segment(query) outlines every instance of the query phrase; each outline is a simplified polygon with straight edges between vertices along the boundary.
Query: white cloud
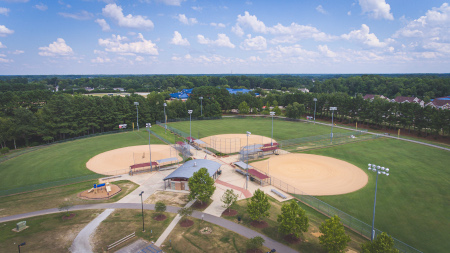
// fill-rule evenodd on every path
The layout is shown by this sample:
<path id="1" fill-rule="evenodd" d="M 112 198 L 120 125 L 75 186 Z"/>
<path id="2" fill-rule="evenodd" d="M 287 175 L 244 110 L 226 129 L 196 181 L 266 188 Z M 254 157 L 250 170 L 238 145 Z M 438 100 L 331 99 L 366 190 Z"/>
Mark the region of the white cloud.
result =
<path id="1" fill-rule="evenodd" d="M 93 18 L 94 16 L 93 14 L 87 11 L 83 10 L 77 13 L 62 13 L 64 12 L 57 13 L 60 15 L 66 18 L 70 18 L 78 20 L 88 20 Z"/>
<path id="2" fill-rule="evenodd" d="M 144 61 L 144 57 L 140 56 L 137 56 L 135 59 L 135 61 L 141 62 Z"/>
<path id="3" fill-rule="evenodd" d="M 0 48 L 5 48 L 7 47 L 3 44 L 2 43 L 1 41 L 0 44 Z"/>
<path id="4" fill-rule="evenodd" d="M 348 11 L 347 14 L 349 16 L 351 16 L 351 11 Z"/>
<path id="5" fill-rule="evenodd" d="M 199 12 L 203 10 L 203 7 L 197 6 L 192 6 L 191 8 L 196 11 L 200 11 Z"/>
<path id="6" fill-rule="evenodd" d="M 225 34 L 218 34 L 218 36 L 217 40 L 211 40 L 207 38 L 206 39 L 203 35 L 199 35 L 197 36 L 199 44 L 214 45 L 212 46 L 224 47 L 235 48 L 235 45 L 231 43 L 229 37 Z"/>
<path id="7" fill-rule="evenodd" d="M 250 60 L 248 61 L 259 62 L 263 60 L 258 56 L 251 56 L 248 58 Z"/>
<path id="8" fill-rule="evenodd" d="M 29 1 L 30 0 L 3 0 L 4 2 L 19 3 L 25 3 Z"/>
<path id="9" fill-rule="evenodd" d="M 323 14 L 327 14 L 327 13 L 322 6 L 323 5 L 319 5 L 316 7 L 316 11 L 318 11 L 318 12 Z"/>
<path id="10" fill-rule="evenodd" d="M 4 25 L 0 25 L 0 37 L 4 37 L 6 36 L 14 33 L 14 30 L 9 29 L 5 26 Z"/>
<path id="11" fill-rule="evenodd" d="M 51 43 L 48 47 L 39 47 L 39 51 L 40 49 L 39 55 L 44 56 L 69 56 L 74 54 L 74 53 L 71 47 L 66 44 L 64 39 L 60 38 L 58 38 L 55 42 Z"/>
<path id="12" fill-rule="evenodd" d="M 64 6 L 66 8 L 71 8 L 71 5 L 69 4 L 67 4 L 60 0 L 58 0 L 58 2 L 59 4 Z"/>
<path id="13" fill-rule="evenodd" d="M 95 59 L 91 59 L 91 62 L 94 63 L 104 63 L 111 62 L 111 59 L 107 57 L 96 57 Z"/>
<path id="14" fill-rule="evenodd" d="M 360 42 L 370 47 L 384 47 L 388 44 L 384 42 L 380 42 L 376 35 L 373 33 L 369 33 L 369 28 L 366 24 L 362 24 L 361 29 L 359 30 L 354 30 L 349 33 L 350 34 L 345 34 L 341 35 L 341 37 L 347 40 L 352 40 Z"/>
<path id="15" fill-rule="evenodd" d="M 43 11 L 46 11 L 48 8 L 48 6 L 42 3 L 40 3 L 34 6 L 36 9 Z"/>
<path id="16" fill-rule="evenodd" d="M 273 34 L 279 36 L 270 41 L 273 43 L 280 43 L 285 42 L 294 43 L 302 39 L 307 39 L 311 38 L 317 41 L 329 41 L 337 38 L 334 36 L 328 35 L 320 31 L 316 28 L 308 25 L 302 25 L 295 23 L 291 23 L 290 26 L 284 26 L 279 23 L 272 27 L 268 27 L 254 15 L 251 15 L 246 11 L 244 15 L 238 15 L 237 21 L 236 25 L 231 30 L 236 34 L 240 36 L 244 34 L 243 28 L 250 28 L 253 32 L 262 33 L 266 34 L 267 33 Z"/>
<path id="17" fill-rule="evenodd" d="M 394 18 L 392 13 L 390 13 L 390 5 L 385 2 L 387 1 L 383 0 L 359 0 L 359 4 L 361 7 L 363 13 L 368 13 L 370 17 L 377 19 L 384 19 L 393 20 Z"/>
<path id="18" fill-rule="evenodd" d="M 167 5 L 176 6 L 180 6 L 182 2 L 187 1 L 185 0 L 158 0 L 156 1 L 161 2 Z"/>
<path id="19" fill-rule="evenodd" d="M 185 38 L 182 38 L 182 35 L 177 31 L 175 31 L 174 34 L 174 36 L 170 42 L 170 44 L 178 45 L 183 46 L 188 46 L 190 45 L 189 41 Z"/>
<path id="20" fill-rule="evenodd" d="M 138 36 L 139 41 L 127 43 L 123 43 L 128 39 L 119 35 L 112 35 L 112 38 L 104 39 L 99 39 L 98 41 L 100 46 L 103 46 L 107 52 L 111 52 L 128 55 L 140 54 L 159 55 L 158 50 L 155 44 L 150 40 L 146 40 L 140 32 Z"/>
<path id="21" fill-rule="evenodd" d="M 25 52 L 22 50 L 16 50 L 12 52 L 10 53 L 12 54 L 16 54 L 14 55 L 22 54 Z"/>
<path id="22" fill-rule="evenodd" d="M 111 30 L 109 24 L 103 19 L 96 19 L 95 22 L 99 24 L 102 29 L 102 31 L 109 31 Z"/>
<path id="23" fill-rule="evenodd" d="M 113 19 L 117 22 L 119 26 L 124 27 L 137 28 L 141 28 L 152 29 L 154 26 L 153 22 L 144 16 L 139 15 L 133 16 L 130 13 L 126 16 L 124 16 L 122 7 L 115 4 L 107 4 L 102 10 L 103 15 L 107 17 L 109 17 Z"/>
<path id="24" fill-rule="evenodd" d="M 7 63 L 12 62 L 14 61 L 10 59 L 2 58 L 0 55 L 0 63 Z"/>
<path id="25" fill-rule="evenodd" d="M 317 59 L 318 53 L 316 52 L 310 51 L 302 48 L 301 45 L 295 44 L 297 45 L 289 46 L 283 46 L 279 45 L 269 50 L 268 51 L 270 58 L 284 59 L 289 58 L 295 58 L 300 60 L 304 60 L 313 61 L 316 57 Z"/>
<path id="26" fill-rule="evenodd" d="M 240 48 L 244 50 L 265 50 L 267 47 L 267 43 L 265 38 L 261 36 L 257 36 L 253 38 L 252 38 L 250 34 L 249 34 L 245 40 L 241 43 Z"/>
<path id="27" fill-rule="evenodd" d="M 195 18 L 187 18 L 185 14 L 180 14 L 175 18 L 178 20 L 182 23 L 186 25 L 193 25 L 198 23 L 197 19 Z"/>
<path id="28" fill-rule="evenodd" d="M 225 28 L 226 26 L 226 25 L 222 23 L 217 23 L 213 22 L 209 24 L 211 25 L 211 26 L 219 28 Z"/>
<path id="29" fill-rule="evenodd" d="M 10 11 L 10 9 L 8 8 L 0 7 L 0 15 L 4 15 L 7 16 Z"/>
<path id="30" fill-rule="evenodd" d="M 329 49 L 327 45 L 319 45 L 318 48 L 319 52 L 320 52 L 324 55 L 331 58 L 335 58 L 337 55 L 337 54 Z"/>

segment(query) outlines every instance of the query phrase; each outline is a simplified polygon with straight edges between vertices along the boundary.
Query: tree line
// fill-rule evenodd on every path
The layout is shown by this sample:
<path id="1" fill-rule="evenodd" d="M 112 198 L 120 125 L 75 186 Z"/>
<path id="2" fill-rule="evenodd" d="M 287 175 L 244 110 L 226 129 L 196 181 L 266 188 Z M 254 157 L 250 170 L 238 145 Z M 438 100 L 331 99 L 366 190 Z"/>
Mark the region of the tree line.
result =
<path id="1" fill-rule="evenodd" d="M 195 88 L 187 101 L 176 100 L 168 102 L 169 92 L 152 92 L 146 97 L 133 94 L 124 97 L 116 96 L 88 96 L 77 93 L 73 94 L 56 93 L 46 90 L 38 90 L 19 92 L 0 92 L 0 141 L 1 147 L 27 146 L 96 133 L 118 130 L 118 124 L 127 124 L 131 127 L 132 122 L 136 122 L 137 109 L 141 125 L 158 121 L 164 121 L 164 108 L 168 119 L 189 118 L 188 110 L 193 110 L 192 117 L 216 117 L 224 113 L 230 113 L 234 109 L 239 109 L 240 113 L 246 114 L 250 113 L 269 114 L 271 106 L 278 116 L 284 115 L 290 118 L 299 118 L 308 115 L 312 117 L 316 106 L 316 118 L 325 119 L 331 119 L 330 107 L 339 107 L 334 116 L 337 121 L 347 123 L 357 123 L 380 129 L 394 129 L 403 128 L 409 131 L 416 130 L 421 134 L 450 135 L 450 110 L 440 110 L 430 107 L 421 108 L 419 104 L 409 103 L 394 103 L 378 98 L 372 100 L 364 100 L 360 93 L 355 97 L 342 92 L 324 93 L 283 92 L 279 91 L 261 92 L 261 96 L 255 96 L 255 91 L 245 94 L 231 94 L 223 87 L 204 86 Z M 284 113 L 280 110 L 278 106 L 285 107 Z M 138 109 L 133 102 L 139 102 Z M 312 100 L 317 97 L 317 104 Z"/>

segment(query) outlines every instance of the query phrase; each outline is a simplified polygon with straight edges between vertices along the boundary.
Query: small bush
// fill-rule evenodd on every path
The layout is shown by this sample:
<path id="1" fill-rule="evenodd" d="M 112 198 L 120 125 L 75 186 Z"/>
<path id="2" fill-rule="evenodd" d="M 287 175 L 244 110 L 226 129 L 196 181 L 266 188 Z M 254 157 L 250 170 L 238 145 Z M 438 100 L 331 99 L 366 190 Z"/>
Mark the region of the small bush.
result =
<path id="1" fill-rule="evenodd" d="M 7 147 L 3 147 L 5 148 L 0 149 L 0 154 L 5 154 L 9 152 L 11 150 Z"/>
<path id="2" fill-rule="evenodd" d="M 263 246 L 263 244 L 265 241 L 262 237 L 258 236 L 251 238 L 246 241 L 246 245 L 247 249 L 258 249 Z"/>

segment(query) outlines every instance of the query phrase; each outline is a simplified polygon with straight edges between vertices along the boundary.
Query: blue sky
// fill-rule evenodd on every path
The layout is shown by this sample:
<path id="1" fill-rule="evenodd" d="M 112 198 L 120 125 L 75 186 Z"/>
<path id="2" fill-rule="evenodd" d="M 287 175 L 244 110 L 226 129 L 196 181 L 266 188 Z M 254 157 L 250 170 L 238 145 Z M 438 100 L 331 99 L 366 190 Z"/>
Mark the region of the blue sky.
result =
<path id="1" fill-rule="evenodd" d="M 297 73 L 450 73 L 450 2 L 434 0 L 314 0 L 250 1 L 156 0 L 133 0 L 125 1 L 103 0 L 54 0 L 50 1 L 18 0 L 0 0 L 0 75 L 40 74 L 182 74 Z"/>

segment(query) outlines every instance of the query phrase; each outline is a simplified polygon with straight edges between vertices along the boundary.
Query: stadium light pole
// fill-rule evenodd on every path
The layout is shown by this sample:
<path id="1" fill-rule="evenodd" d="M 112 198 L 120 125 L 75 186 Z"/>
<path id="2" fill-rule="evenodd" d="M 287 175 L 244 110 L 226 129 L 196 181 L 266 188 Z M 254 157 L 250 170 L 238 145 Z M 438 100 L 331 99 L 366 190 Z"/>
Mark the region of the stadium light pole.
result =
<path id="1" fill-rule="evenodd" d="M 332 119 L 331 134 L 331 142 L 332 144 L 333 134 L 333 128 L 334 122 L 333 124 L 334 120 L 334 111 L 338 110 L 337 109 L 337 107 L 330 107 L 330 109 L 332 112 Z"/>
<path id="2" fill-rule="evenodd" d="M 201 101 L 201 117 L 202 115 L 202 103 L 203 97 L 199 97 L 199 98 Z"/>
<path id="3" fill-rule="evenodd" d="M 315 103 L 314 116 L 314 125 L 316 121 L 315 117 L 316 113 L 316 106 L 317 98 L 313 98 L 313 100 Z"/>
<path id="4" fill-rule="evenodd" d="M 273 146 L 273 117 L 275 114 L 276 113 L 272 111 L 273 112 L 270 112 L 271 117 L 272 115 L 272 129 L 271 142 L 271 146 Z"/>
<path id="5" fill-rule="evenodd" d="M 376 197 L 377 193 L 377 189 L 378 175 L 382 174 L 388 176 L 389 176 L 389 168 L 381 167 L 374 164 L 368 164 L 368 170 L 371 170 L 377 173 L 376 179 L 375 194 L 374 200 L 373 217 L 372 224 L 371 237 L 371 241 L 373 241 L 375 236 L 374 224 L 375 218 Z"/>
<path id="6" fill-rule="evenodd" d="M 144 224 L 144 220 L 143 207 L 143 195 L 144 191 L 142 191 L 139 195 L 141 198 L 141 202 L 142 210 L 141 208 L 142 212 L 142 217 L 143 227 L 142 232 L 145 232 Z"/>
<path id="7" fill-rule="evenodd" d="M 190 137 L 189 135 L 190 139 L 189 137 L 189 142 L 191 142 L 192 139 L 191 134 L 191 117 L 193 110 L 188 110 L 188 112 L 190 116 Z M 190 144 L 189 145 L 189 156 L 190 154 Z"/>
<path id="8" fill-rule="evenodd" d="M 151 172 L 152 170 L 152 165 L 151 152 L 151 148 L 150 139 L 151 133 L 150 129 L 151 127 L 151 123 L 146 123 L 146 127 L 149 134 L 149 152 L 150 162 Z"/>
<path id="9" fill-rule="evenodd" d="M 138 115 L 138 110 L 139 102 L 134 102 L 135 107 L 136 105 L 137 115 L 137 126 L 139 132 L 139 128 Z"/>
<path id="10" fill-rule="evenodd" d="M 248 139 L 251 134 L 252 133 L 248 131 L 246 132 L 247 134 L 247 159 L 246 174 L 246 191 L 248 188 L 248 182 L 249 178 L 248 174 L 249 160 L 249 152 Z"/>
<path id="11" fill-rule="evenodd" d="M 165 124 L 165 132 L 166 134 L 167 124 L 167 118 L 165 109 L 167 105 L 166 103 L 163 104 L 164 108 L 164 112 Z"/>

